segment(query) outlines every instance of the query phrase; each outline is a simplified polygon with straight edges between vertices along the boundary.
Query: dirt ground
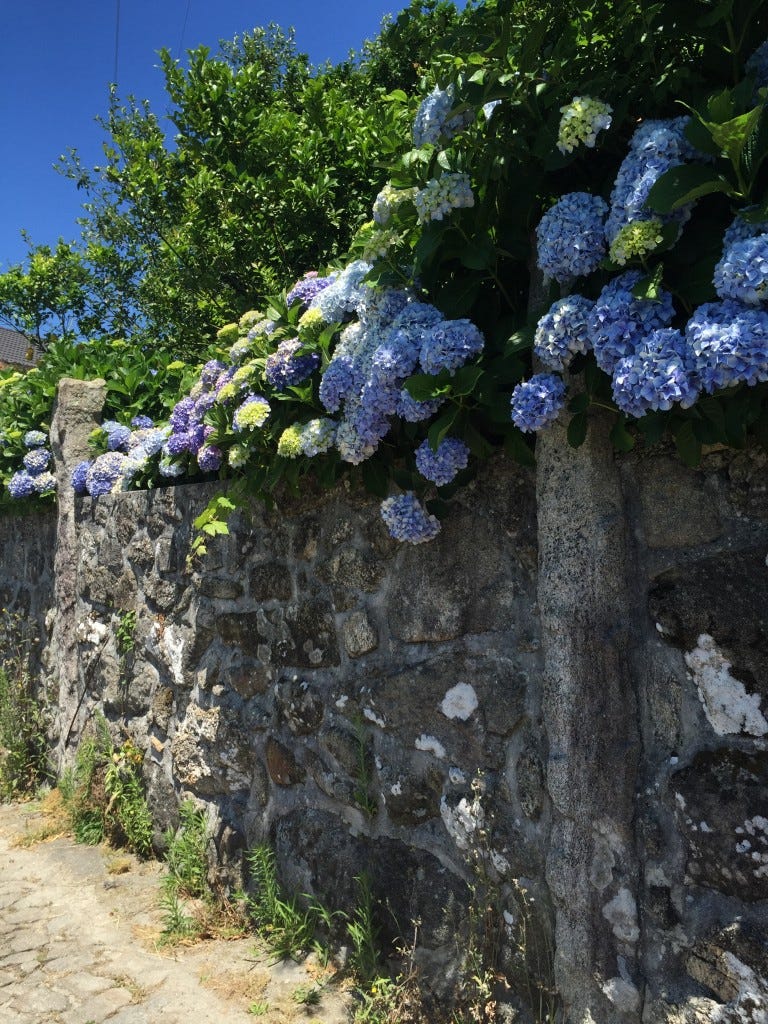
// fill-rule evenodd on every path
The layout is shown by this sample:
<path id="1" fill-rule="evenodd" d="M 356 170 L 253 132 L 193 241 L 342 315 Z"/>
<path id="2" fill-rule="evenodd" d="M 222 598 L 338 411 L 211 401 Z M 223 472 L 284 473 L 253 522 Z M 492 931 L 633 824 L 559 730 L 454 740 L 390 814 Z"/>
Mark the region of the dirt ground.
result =
<path id="1" fill-rule="evenodd" d="M 65 835 L 37 841 L 40 834 L 49 829 L 35 804 L 0 805 L 0 1024 L 207 1024 L 244 1024 L 258 1020 L 271 1024 L 348 1024 L 351 1017 L 350 998 L 315 962 L 272 964 L 266 951 L 258 948 L 254 938 L 216 939 L 185 945 L 161 944 L 162 918 L 158 901 L 162 866 L 102 847 L 85 847 Z M 318 992 L 319 1002 L 306 1003 L 307 992 Z"/>

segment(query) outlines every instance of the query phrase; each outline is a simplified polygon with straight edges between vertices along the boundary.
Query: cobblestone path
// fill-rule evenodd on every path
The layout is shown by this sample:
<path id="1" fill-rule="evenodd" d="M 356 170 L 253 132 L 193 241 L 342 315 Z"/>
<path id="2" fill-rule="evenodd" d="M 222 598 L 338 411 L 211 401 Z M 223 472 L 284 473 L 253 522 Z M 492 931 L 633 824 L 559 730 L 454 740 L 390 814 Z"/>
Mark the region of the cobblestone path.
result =
<path id="1" fill-rule="evenodd" d="M 323 989 L 320 1005 L 306 1006 L 296 1002 L 302 987 L 314 984 L 305 966 L 293 964 L 270 966 L 268 959 L 255 953 L 253 939 L 218 940 L 170 949 L 156 946 L 161 921 L 157 906 L 160 865 L 130 860 L 130 870 L 122 874 L 110 874 L 110 851 L 77 845 L 69 838 L 60 838 L 28 847 L 18 845 L 19 837 L 35 826 L 29 805 L 0 805 L 0 1024 L 202 1024 L 244 1024 L 258 1020 L 271 1024 L 344 1024 L 349 1018 L 343 995 L 333 988 Z"/>

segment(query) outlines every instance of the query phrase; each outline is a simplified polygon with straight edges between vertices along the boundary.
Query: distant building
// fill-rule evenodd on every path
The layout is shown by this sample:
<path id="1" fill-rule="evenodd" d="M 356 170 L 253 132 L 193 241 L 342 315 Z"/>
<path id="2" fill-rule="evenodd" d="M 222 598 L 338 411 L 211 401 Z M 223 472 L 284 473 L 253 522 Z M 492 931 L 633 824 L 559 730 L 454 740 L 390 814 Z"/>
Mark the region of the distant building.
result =
<path id="1" fill-rule="evenodd" d="M 28 370 L 35 366 L 39 360 L 41 353 L 40 349 L 25 335 L 17 331 L 0 327 L 0 368 L 13 368 L 21 370 Z"/>

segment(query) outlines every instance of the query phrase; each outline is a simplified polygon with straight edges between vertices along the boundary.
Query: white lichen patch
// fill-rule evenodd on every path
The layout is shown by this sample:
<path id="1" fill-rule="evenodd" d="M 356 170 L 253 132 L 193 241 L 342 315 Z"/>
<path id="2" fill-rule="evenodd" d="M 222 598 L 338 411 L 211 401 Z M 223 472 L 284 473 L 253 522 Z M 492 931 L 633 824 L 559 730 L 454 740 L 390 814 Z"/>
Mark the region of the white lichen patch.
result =
<path id="1" fill-rule="evenodd" d="M 620 941 L 632 944 L 637 942 L 640 934 L 638 925 L 636 901 L 630 890 L 624 887 L 619 890 L 614 898 L 603 907 L 602 914 L 611 925 L 613 933 Z"/>
<path id="2" fill-rule="evenodd" d="M 158 634 L 160 646 L 173 675 L 175 684 L 179 687 L 183 686 L 184 676 L 182 665 L 182 656 L 184 645 L 184 636 L 175 637 L 172 626 L 166 626 Z"/>
<path id="3" fill-rule="evenodd" d="M 107 625 L 96 618 L 92 614 L 88 618 L 79 622 L 76 629 L 76 635 L 79 642 L 88 643 L 95 645 L 101 644 L 105 637 L 108 629 Z"/>
<path id="4" fill-rule="evenodd" d="M 481 804 L 477 798 L 470 801 L 463 797 L 453 808 L 449 805 L 445 797 L 442 797 L 440 807 L 441 817 L 446 829 L 458 848 L 467 851 L 473 842 L 475 833 L 481 828 L 484 822 L 484 814 Z"/>
<path id="5" fill-rule="evenodd" d="M 744 821 L 743 825 L 735 830 L 738 834 L 751 836 L 751 840 L 745 838 L 735 845 L 736 852 L 748 858 L 755 878 L 760 878 L 768 876 L 768 820 L 762 815 L 756 815 Z"/>
<path id="6" fill-rule="evenodd" d="M 466 776 L 456 765 L 449 768 L 448 776 L 449 780 L 452 785 L 463 785 L 466 781 Z"/>
<path id="7" fill-rule="evenodd" d="M 417 750 L 431 753 L 440 759 L 446 758 L 446 751 L 442 744 L 435 737 L 425 734 L 423 734 L 415 740 L 415 746 Z"/>
<path id="8" fill-rule="evenodd" d="M 458 683 L 446 692 L 440 706 L 443 715 L 450 719 L 458 719 L 466 722 L 476 710 L 479 704 L 478 698 L 473 687 L 465 683 Z"/>
<path id="9" fill-rule="evenodd" d="M 391 795 L 398 796 L 402 795 L 402 786 L 400 781 L 398 780 L 395 784 L 391 786 L 390 791 Z"/>
<path id="10" fill-rule="evenodd" d="M 745 733 L 752 736 L 764 736 L 768 731 L 768 723 L 760 710 L 760 695 L 747 693 L 743 683 L 730 674 L 731 665 L 719 650 L 713 638 L 707 634 L 700 634 L 696 648 L 685 655 L 685 660 L 694 680 L 707 718 L 717 735 Z"/>
<path id="11" fill-rule="evenodd" d="M 364 717 L 384 730 L 386 723 L 382 718 L 376 714 L 374 710 L 366 706 L 363 710 Z"/>

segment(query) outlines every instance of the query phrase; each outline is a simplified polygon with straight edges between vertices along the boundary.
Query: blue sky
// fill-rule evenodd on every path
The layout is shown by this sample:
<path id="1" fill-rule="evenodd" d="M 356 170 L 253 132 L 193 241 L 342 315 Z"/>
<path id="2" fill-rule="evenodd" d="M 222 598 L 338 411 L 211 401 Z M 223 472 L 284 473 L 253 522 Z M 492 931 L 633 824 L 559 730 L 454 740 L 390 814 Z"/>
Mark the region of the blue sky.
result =
<path id="1" fill-rule="evenodd" d="M 405 0 L 327 0 L 322 4 L 299 0 L 72 0 L 25 0 L 4 5 L 0 42 L 0 272 L 25 257 L 26 248 L 19 231 L 25 227 L 34 242 L 54 244 L 59 237 L 75 238 L 82 197 L 71 182 L 56 173 L 51 166 L 69 147 L 76 147 L 88 166 L 100 162 L 102 133 L 93 119 L 107 110 L 108 84 L 114 77 L 116 13 L 119 5 L 118 85 L 121 93 L 149 99 L 155 112 L 165 111 L 165 97 L 156 52 L 163 46 L 180 56 L 182 51 L 204 43 L 215 51 L 218 42 L 272 21 L 296 29 L 298 47 L 315 62 L 343 59 L 349 51 L 377 33 L 382 17 L 407 5 Z"/>

